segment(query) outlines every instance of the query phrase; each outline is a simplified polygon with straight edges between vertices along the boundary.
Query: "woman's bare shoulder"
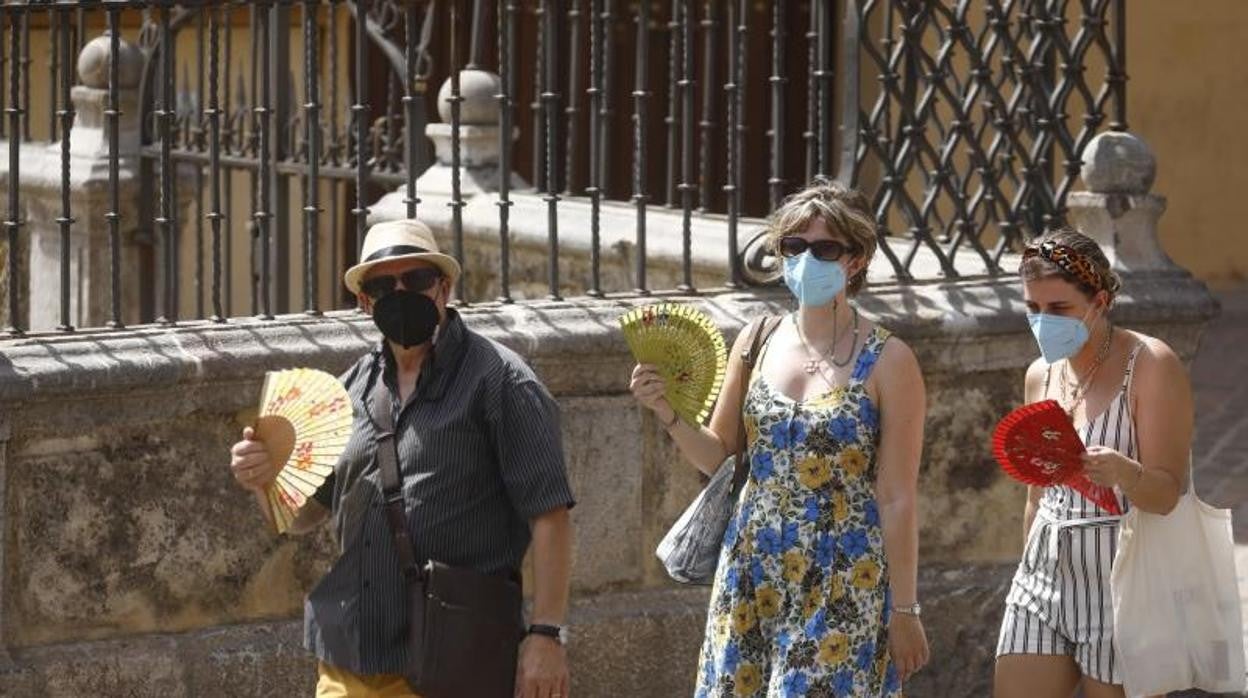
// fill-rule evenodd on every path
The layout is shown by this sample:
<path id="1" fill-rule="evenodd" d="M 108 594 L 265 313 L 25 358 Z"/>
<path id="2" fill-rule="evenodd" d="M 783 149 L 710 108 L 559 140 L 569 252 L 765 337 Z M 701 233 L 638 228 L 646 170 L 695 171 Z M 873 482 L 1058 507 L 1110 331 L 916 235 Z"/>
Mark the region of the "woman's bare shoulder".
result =
<path id="1" fill-rule="evenodd" d="M 1049 368 L 1049 364 L 1041 357 L 1036 357 L 1026 369 L 1024 384 L 1024 401 L 1033 402 L 1040 400 L 1043 396 L 1045 383 Z"/>
<path id="2" fill-rule="evenodd" d="M 1124 330 L 1140 347 L 1138 361 L 1159 362 L 1175 362 L 1182 363 L 1178 355 L 1169 344 L 1162 339 L 1133 330 Z"/>
<path id="3" fill-rule="evenodd" d="M 1148 388 L 1163 388 L 1177 381 L 1187 381 L 1187 371 L 1182 360 L 1169 344 L 1159 338 L 1133 331 L 1127 331 L 1138 345 L 1137 353 L 1133 371 L 1133 381 L 1136 386 Z"/>
<path id="4" fill-rule="evenodd" d="M 917 356 L 909 344 L 899 337 L 890 333 L 881 327 L 880 335 L 884 343 L 880 348 L 876 367 L 882 375 L 891 376 L 915 376 L 921 378 L 921 370 Z M 866 336 L 870 337 L 875 332 L 876 325 L 873 323 Z"/>

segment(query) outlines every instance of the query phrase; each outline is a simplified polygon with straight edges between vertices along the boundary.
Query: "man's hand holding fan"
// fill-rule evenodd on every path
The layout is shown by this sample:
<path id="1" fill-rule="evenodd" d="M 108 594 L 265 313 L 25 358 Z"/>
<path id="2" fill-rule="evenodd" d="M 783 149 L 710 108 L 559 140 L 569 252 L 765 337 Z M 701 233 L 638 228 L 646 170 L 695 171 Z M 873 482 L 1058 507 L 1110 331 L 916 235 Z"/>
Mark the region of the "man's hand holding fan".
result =
<path id="1" fill-rule="evenodd" d="M 1087 450 L 1067 415 L 1056 401 L 1048 400 L 1023 406 L 1006 415 L 996 426 L 993 436 L 993 453 L 1003 470 L 1013 478 L 1026 484 L 1044 487 L 1059 485 L 1067 485 L 1077 490 L 1106 510 L 1121 515 L 1113 489 L 1094 484 L 1085 475 L 1083 458 Z"/>
<path id="2" fill-rule="evenodd" d="M 234 446 L 231 467 L 239 482 L 262 498 L 269 519 L 279 533 L 289 530 L 300 510 L 330 475 L 351 434 L 353 413 L 350 397 L 333 375 L 309 369 L 294 369 L 267 373 L 262 393 L 259 414 L 253 425 L 244 430 L 244 440 Z"/>

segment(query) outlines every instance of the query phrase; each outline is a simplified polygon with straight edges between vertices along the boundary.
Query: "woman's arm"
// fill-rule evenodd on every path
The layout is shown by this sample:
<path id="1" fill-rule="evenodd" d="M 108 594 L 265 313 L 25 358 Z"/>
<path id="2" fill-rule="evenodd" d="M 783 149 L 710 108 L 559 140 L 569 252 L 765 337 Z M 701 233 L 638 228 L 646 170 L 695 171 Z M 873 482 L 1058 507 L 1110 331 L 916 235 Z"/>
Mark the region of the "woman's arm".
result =
<path id="1" fill-rule="evenodd" d="M 885 347 L 876 370 L 881 420 L 881 434 L 877 457 L 876 497 L 879 504 L 893 600 L 898 605 L 909 605 L 917 602 L 918 531 L 916 505 L 918 472 L 922 449 L 925 412 L 925 386 L 917 361 L 909 348 L 899 340 L 893 338 Z"/>
<path id="2" fill-rule="evenodd" d="M 746 381 L 742 375 L 743 367 L 741 356 L 751 338 L 754 326 L 750 324 L 739 333 L 729 356 L 724 383 L 716 404 L 708 427 L 690 424 L 679 418 L 663 396 L 664 385 L 653 366 L 638 365 L 634 371 L 630 388 L 640 403 L 653 410 L 685 458 L 701 471 L 709 475 L 715 472 L 727 456 L 734 452 L 743 439 L 741 407 Z"/>
<path id="3" fill-rule="evenodd" d="M 926 399 L 923 377 L 911 349 L 895 338 L 885 345 L 875 372 L 881 421 L 881 432 L 877 458 L 876 496 L 879 506 L 892 600 L 895 608 L 909 606 L 918 602 L 917 581 L 918 546 L 917 497 L 917 478 L 922 449 Z M 898 610 L 891 615 L 888 629 L 890 653 L 903 681 L 927 663 L 930 654 L 922 624 L 918 615 Z"/>
<path id="4" fill-rule="evenodd" d="M 1194 418 L 1194 409 L 1189 379 L 1182 363 L 1169 347 L 1159 340 L 1146 338 L 1145 345 L 1137 359 L 1131 385 L 1134 393 L 1133 412 L 1139 449 L 1137 461 L 1109 448 L 1091 447 L 1085 459 L 1087 474 L 1095 483 L 1109 486 L 1118 486 L 1134 506 L 1151 513 L 1168 514 L 1178 502 L 1189 468 Z"/>
<path id="5" fill-rule="evenodd" d="M 1048 365 L 1037 359 L 1029 367 L 1025 375 L 1024 396 L 1024 402 L 1028 404 L 1045 399 L 1045 377 Z M 1023 533 L 1024 549 L 1039 506 L 1039 502 L 1044 492 L 1043 487 L 1028 485 L 1024 514 L 1024 526 Z"/>

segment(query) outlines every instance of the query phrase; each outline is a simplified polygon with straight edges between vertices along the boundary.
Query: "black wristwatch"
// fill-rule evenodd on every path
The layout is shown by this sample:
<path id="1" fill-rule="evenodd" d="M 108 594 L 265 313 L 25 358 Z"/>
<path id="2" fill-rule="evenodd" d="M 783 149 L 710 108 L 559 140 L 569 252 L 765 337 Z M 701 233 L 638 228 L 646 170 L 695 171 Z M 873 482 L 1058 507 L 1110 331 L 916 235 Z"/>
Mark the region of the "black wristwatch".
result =
<path id="1" fill-rule="evenodd" d="M 568 641 L 568 634 L 566 628 L 559 626 L 540 624 L 532 624 L 528 626 L 527 634 L 545 636 L 555 640 L 561 645 L 566 645 Z"/>

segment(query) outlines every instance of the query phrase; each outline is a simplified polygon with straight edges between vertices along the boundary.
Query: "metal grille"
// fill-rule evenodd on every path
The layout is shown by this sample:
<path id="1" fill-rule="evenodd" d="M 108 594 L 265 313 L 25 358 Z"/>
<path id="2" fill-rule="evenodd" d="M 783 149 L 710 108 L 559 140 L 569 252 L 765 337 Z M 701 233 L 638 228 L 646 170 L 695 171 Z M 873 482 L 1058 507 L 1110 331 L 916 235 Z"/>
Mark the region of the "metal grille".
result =
<path id="1" fill-rule="evenodd" d="M 866 69 L 878 75 L 879 95 L 864 107 L 856 160 L 856 182 L 878 181 L 874 203 L 882 225 L 898 235 L 885 238 L 881 247 L 902 279 L 912 278 L 911 266 L 922 250 L 928 252 L 945 276 L 958 276 L 955 260 L 960 250 L 971 250 L 988 273 L 1000 273 L 1000 256 L 1023 237 L 1029 237 L 1064 219 L 1066 198 L 1080 170 L 1082 152 L 1112 108 L 1112 130 L 1125 130 L 1125 1 L 986 0 L 951 3 L 874 1 L 861 5 L 861 56 Z M 873 27 L 883 27 L 881 35 L 873 36 Z"/>
<path id="2" fill-rule="evenodd" d="M 304 273 L 302 293 L 305 312 L 320 313 L 321 247 L 328 247 L 329 269 L 341 271 L 359 251 L 371 199 L 387 187 L 408 185 L 408 215 L 417 214 L 414 176 L 430 164 L 429 148 L 420 136 L 425 120 L 423 92 L 427 79 L 431 2 L 402 11 L 397 3 L 380 3 L 307 0 L 299 2 L 202 3 L 143 7 L 141 38 L 151 64 L 144 103 L 152 118 L 144 120 L 144 156 L 158 173 L 173 173 L 181 162 L 194 166 L 195 210 L 207 210 L 189 225 L 163 224 L 175 215 L 175 183 L 161 181 L 157 222 L 165 256 L 163 267 L 169 274 L 159 322 L 177 321 L 182 285 L 178 282 L 180 238 L 192 232 L 197 251 L 193 285 L 197 317 L 205 317 L 204 301 L 211 303 L 211 318 L 220 319 L 239 313 L 231 294 L 231 245 L 232 178 L 246 174 L 250 211 L 248 237 L 253 245 L 249 312 L 265 319 L 293 308 L 289 255 L 295 247 L 291 235 L 301 235 Z M 384 98 L 370 93 L 370 56 L 380 46 L 387 63 Z M 293 77 L 291 38 L 298 33 L 302 41 L 302 95 Z M 196 60 L 180 60 L 178 35 L 193 32 Z M 203 269 L 205 220 L 211 225 L 212 279 Z M 251 60 L 240 66 L 233 42 L 248 38 Z M 331 234 L 324 245 L 316 232 L 327 215 Z M 303 202 L 298 213 L 291 210 L 292 184 Z M 243 20 L 249 32 L 229 31 Z M 210 181 L 209 199 L 205 203 L 205 178 Z M 369 21 L 354 21 L 361 11 Z M 193 83 L 188 71 L 199 70 Z"/>
<path id="3" fill-rule="evenodd" d="M 517 190 L 505 176 L 490 197 L 497 207 L 497 268 L 500 301 L 513 300 L 512 234 L 519 197 L 540 197 L 544 211 L 546 294 L 557 299 L 569 285 L 560 275 L 561 235 L 586 235 L 588 271 L 577 294 L 648 293 L 655 235 L 670 236 L 678 252 L 676 291 L 695 292 L 695 227 L 710 221 L 721 229 L 728 287 L 763 282 L 772 271 L 755 234 L 761 220 L 786 195 L 817 175 L 852 183 L 874 195 L 883 253 L 899 280 L 1001 273 L 1001 255 L 1062 217 L 1084 147 L 1099 128 L 1125 129 L 1125 0 L 783 0 L 764 3 L 679 0 L 273 0 L 261 2 L 119 0 L 115 2 L 10 2 L 0 8 L 0 137 L 10 156 L 6 207 L 8 322 L 12 334 L 24 333 L 22 250 L 30 229 L 23 191 L 23 148 L 52 141 L 61 145 L 59 330 L 72 330 L 71 242 L 88 228 L 106 230 L 110 257 L 108 326 L 122 327 L 128 288 L 138 286 L 138 322 L 173 322 L 346 308 L 353 302 L 337 292 L 342 271 L 356 260 L 371 207 L 387 189 L 400 188 L 407 216 L 421 216 L 423 203 L 415 181 L 434 159 L 423 131 L 435 102 L 429 88 L 449 79 L 451 253 L 465 258 L 461 67 L 485 67 L 497 72 L 501 170 L 528 175 L 530 188 Z M 102 31 L 110 31 L 107 97 L 108 205 L 102 221 L 84 221 L 72 210 L 70 139 L 76 115 L 71 97 L 77 51 Z M 143 51 L 137 214 L 119 201 L 120 34 Z M 611 286 L 602 274 L 607 231 L 603 211 L 619 202 L 631 206 L 629 284 Z M 122 236 L 130 229 L 149 252 L 137 270 L 122 269 Z M 588 207 L 587 230 L 560 230 L 561 210 L 571 203 Z M 50 47 L 46 89 L 34 100 L 31 88 L 43 66 L 30 55 L 33 45 Z M 655 227 L 658 212 L 675 224 Z"/>

